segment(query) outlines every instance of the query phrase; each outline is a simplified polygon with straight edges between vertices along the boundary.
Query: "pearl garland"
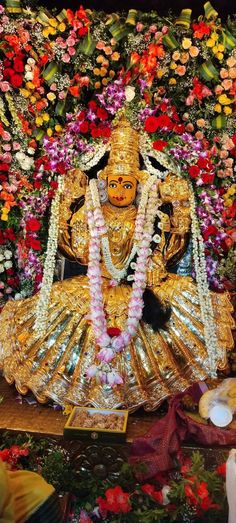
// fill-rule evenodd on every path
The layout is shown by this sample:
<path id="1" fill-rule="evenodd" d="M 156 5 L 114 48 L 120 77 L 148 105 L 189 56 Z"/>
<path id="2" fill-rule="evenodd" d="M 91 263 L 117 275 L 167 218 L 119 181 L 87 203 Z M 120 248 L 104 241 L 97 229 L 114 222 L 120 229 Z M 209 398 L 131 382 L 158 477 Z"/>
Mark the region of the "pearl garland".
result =
<path id="1" fill-rule="evenodd" d="M 195 271 L 201 312 L 202 321 L 204 326 L 204 332 L 205 342 L 208 354 L 208 362 L 206 362 L 211 376 L 216 377 L 217 364 L 222 357 L 223 359 L 223 351 L 219 346 L 216 334 L 216 329 L 211 297 L 208 285 L 207 276 L 205 254 L 203 241 L 197 216 L 195 198 L 193 190 L 189 183 L 190 193 L 191 227 L 192 231 L 193 253 Z"/>
<path id="2" fill-rule="evenodd" d="M 103 305 L 102 284 L 102 280 L 100 262 L 101 238 L 104 232 L 103 224 L 100 218 L 99 208 L 95 207 L 91 192 L 91 181 L 87 190 L 86 201 L 88 224 L 90 232 L 89 257 L 88 270 L 87 274 L 89 279 L 91 319 L 96 340 L 100 348 L 97 358 L 101 361 L 100 365 L 93 365 L 87 369 L 87 378 L 95 377 L 102 383 L 107 383 L 112 386 L 123 382 L 122 377 L 109 364 L 114 358 L 117 352 L 123 351 L 131 341 L 132 337 L 136 334 L 139 322 L 142 316 L 143 302 L 142 296 L 146 285 L 148 260 L 150 255 L 150 245 L 154 230 L 154 223 L 158 210 L 159 204 L 157 189 L 158 182 L 156 181 L 149 187 L 148 196 L 148 200 L 144 224 L 141 234 L 141 239 L 139 247 L 132 288 L 131 296 L 128 308 L 128 316 L 125 330 L 118 337 L 112 338 L 107 334 L 107 323 Z M 96 197 L 94 193 L 96 204 Z"/>
<path id="3" fill-rule="evenodd" d="M 52 202 L 51 208 L 51 212 L 46 256 L 44 266 L 42 283 L 37 302 L 36 309 L 36 320 L 33 328 L 41 335 L 45 333 L 47 326 L 47 313 L 50 300 L 50 296 L 53 279 L 57 249 L 59 220 L 60 200 L 64 185 L 64 180 L 61 176 L 58 181 L 58 188 L 55 196 Z"/>
<path id="4" fill-rule="evenodd" d="M 103 234 L 101 240 L 104 262 L 107 269 L 113 278 L 119 282 L 121 280 L 126 276 L 128 268 L 132 260 L 137 253 L 138 248 L 138 244 L 142 237 L 142 233 L 144 225 L 146 218 L 146 210 L 149 194 L 150 189 L 153 183 L 157 176 L 153 176 L 148 179 L 143 188 L 138 208 L 138 212 L 136 218 L 135 224 L 134 243 L 130 254 L 122 270 L 115 267 L 112 261 L 109 244 L 107 229 L 102 213 L 100 201 L 99 197 L 99 193 L 96 180 L 91 180 L 90 187 L 93 205 L 99 215 L 100 225 L 103 229 Z"/>

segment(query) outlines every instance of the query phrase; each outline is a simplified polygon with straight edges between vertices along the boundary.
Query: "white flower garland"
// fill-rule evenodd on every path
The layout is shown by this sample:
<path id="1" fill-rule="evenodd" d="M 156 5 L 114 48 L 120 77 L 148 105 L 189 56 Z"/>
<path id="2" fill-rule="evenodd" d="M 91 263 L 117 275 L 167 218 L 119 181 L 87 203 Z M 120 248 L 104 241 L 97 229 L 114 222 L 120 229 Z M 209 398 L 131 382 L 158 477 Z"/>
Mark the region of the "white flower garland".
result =
<path id="1" fill-rule="evenodd" d="M 58 188 L 55 196 L 52 202 L 49 228 L 49 232 L 46 255 L 44 267 L 42 283 L 37 302 L 36 309 L 36 320 L 33 328 L 41 335 L 45 333 L 47 326 L 47 316 L 50 299 L 51 287 L 52 287 L 54 272 L 56 255 L 57 251 L 59 218 L 60 202 L 61 195 L 64 187 L 64 180 L 61 176 L 58 181 Z"/>
<path id="2" fill-rule="evenodd" d="M 104 220 L 102 221 L 101 226 L 103 229 L 103 234 L 101 240 L 102 249 L 104 261 L 106 268 L 111 275 L 113 279 L 119 282 L 126 276 L 128 268 L 132 260 L 137 253 L 139 243 L 142 237 L 142 233 L 144 225 L 149 194 L 150 189 L 153 185 L 157 177 L 155 176 L 150 176 L 143 188 L 138 208 L 138 212 L 136 217 L 135 226 L 133 245 L 129 256 L 123 268 L 119 269 L 113 264 L 109 246 L 108 233 L 106 225 Z M 99 209 L 101 212 L 101 205 L 99 197 L 99 193 L 97 185 L 97 182 L 94 178 L 90 183 L 90 188 L 93 205 L 95 209 Z"/>
<path id="3" fill-rule="evenodd" d="M 86 171 L 97 165 L 98 163 L 105 154 L 109 149 L 111 144 L 107 143 L 105 144 L 97 143 L 94 148 L 95 150 L 87 152 L 81 156 L 81 157 L 78 164 L 79 169 L 83 171 Z"/>
<path id="4" fill-rule="evenodd" d="M 140 153 L 144 161 L 146 168 L 150 174 L 154 175 L 163 180 L 170 171 L 180 176 L 180 169 L 178 165 L 169 159 L 165 153 L 153 149 L 152 142 L 147 132 L 141 132 L 140 135 Z M 161 165 L 167 169 L 168 171 L 162 172 L 158 169 L 154 167 L 148 157 L 152 157 L 158 161 Z"/>
<path id="5" fill-rule="evenodd" d="M 209 289 L 207 278 L 206 264 L 203 237 L 202 237 L 196 211 L 196 204 L 193 189 L 189 183 L 190 193 L 191 225 L 192 232 L 193 252 L 194 264 L 196 275 L 196 279 L 198 290 L 202 321 L 204 326 L 204 332 L 205 342 L 208 354 L 208 360 L 206 364 L 212 377 L 216 377 L 217 364 L 223 356 L 223 351 L 219 346 L 216 332 L 216 328 L 211 296 Z"/>

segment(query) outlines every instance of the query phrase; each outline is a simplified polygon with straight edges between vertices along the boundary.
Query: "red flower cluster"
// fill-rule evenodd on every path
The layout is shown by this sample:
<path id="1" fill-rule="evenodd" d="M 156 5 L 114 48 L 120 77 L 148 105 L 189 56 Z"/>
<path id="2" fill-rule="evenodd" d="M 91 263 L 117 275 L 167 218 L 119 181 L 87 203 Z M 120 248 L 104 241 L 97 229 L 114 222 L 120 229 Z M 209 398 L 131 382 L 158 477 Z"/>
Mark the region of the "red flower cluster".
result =
<path id="1" fill-rule="evenodd" d="M 81 122 L 80 124 L 79 131 L 83 134 L 91 134 L 92 138 L 97 138 L 101 137 L 105 138 L 109 138 L 111 133 L 110 124 L 105 123 L 108 119 L 108 114 L 106 109 L 99 107 L 96 102 L 93 100 L 88 103 L 88 107 L 89 107 L 88 111 L 81 111 L 78 115 L 77 119 Z"/>
<path id="2" fill-rule="evenodd" d="M 29 454 L 29 449 L 25 447 L 21 447 L 18 445 L 14 445 L 7 449 L 0 450 L 0 459 L 5 462 L 9 463 L 12 467 L 16 467 L 18 461 L 21 456 L 28 456 Z"/>
<path id="3" fill-rule="evenodd" d="M 220 505 L 213 503 L 210 497 L 206 482 L 198 482 L 196 478 L 188 478 L 189 484 L 185 484 L 185 494 L 189 501 L 190 505 L 194 505 L 197 509 L 198 516 L 204 511 L 215 508 L 216 509 L 220 509 Z"/>
<path id="4" fill-rule="evenodd" d="M 194 24 L 192 24 L 192 27 L 194 31 L 193 36 L 196 38 L 201 40 L 205 35 L 209 35 L 211 31 L 211 27 L 207 25 L 204 21 L 201 21 L 201 22 Z"/>
<path id="5" fill-rule="evenodd" d="M 24 55 L 18 51 L 17 55 L 13 56 L 11 62 L 8 58 L 3 61 L 3 78 L 10 83 L 13 88 L 18 88 L 22 86 L 23 80 L 24 64 L 23 59 L 24 61 Z"/>
<path id="6" fill-rule="evenodd" d="M 188 172 L 191 178 L 200 178 L 202 182 L 203 185 L 211 184 L 214 182 L 215 174 L 214 169 L 214 165 L 210 159 L 211 158 L 205 157 L 207 158 L 200 157 L 197 162 L 197 165 L 189 166 L 188 168 Z"/>
<path id="7" fill-rule="evenodd" d="M 158 129 L 162 129 L 170 131 L 174 128 L 174 124 L 171 119 L 168 115 L 162 115 L 157 117 L 155 116 L 149 116 L 146 120 L 144 130 L 149 133 L 155 133 Z"/>
<path id="8" fill-rule="evenodd" d="M 141 490 L 146 494 L 152 497 L 157 502 L 160 504 L 163 504 L 163 495 L 162 491 L 156 491 L 154 485 L 145 483 L 147 484 L 142 485 Z"/>
<path id="9" fill-rule="evenodd" d="M 105 493 L 106 499 L 101 498 L 103 497 L 98 497 L 96 501 L 97 501 L 101 515 L 109 511 L 115 513 L 126 513 L 131 511 L 130 496 L 129 494 L 124 492 L 120 486 L 117 486 L 114 488 L 107 489 Z"/>

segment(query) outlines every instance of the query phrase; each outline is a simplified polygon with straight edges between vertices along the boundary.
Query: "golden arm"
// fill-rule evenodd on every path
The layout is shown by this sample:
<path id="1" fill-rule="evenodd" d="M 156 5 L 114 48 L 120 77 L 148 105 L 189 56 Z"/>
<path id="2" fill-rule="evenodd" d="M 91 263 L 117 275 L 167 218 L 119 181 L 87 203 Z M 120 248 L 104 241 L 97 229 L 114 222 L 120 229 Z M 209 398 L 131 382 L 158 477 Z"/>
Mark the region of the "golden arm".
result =
<path id="1" fill-rule="evenodd" d="M 75 259 L 75 254 L 73 250 L 72 244 L 71 233 L 71 221 L 73 217 L 74 212 L 71 205 L 75 204 L 78 199 L 85 195 L 88 179 L 84 173 L 78 169 L 73 169 L 66 175 L 64 188 L 63 193 L 60 204 L 59 229 L 59 237 L 58 244 L 60 252 L 66 257 L 70 259 Z"/>

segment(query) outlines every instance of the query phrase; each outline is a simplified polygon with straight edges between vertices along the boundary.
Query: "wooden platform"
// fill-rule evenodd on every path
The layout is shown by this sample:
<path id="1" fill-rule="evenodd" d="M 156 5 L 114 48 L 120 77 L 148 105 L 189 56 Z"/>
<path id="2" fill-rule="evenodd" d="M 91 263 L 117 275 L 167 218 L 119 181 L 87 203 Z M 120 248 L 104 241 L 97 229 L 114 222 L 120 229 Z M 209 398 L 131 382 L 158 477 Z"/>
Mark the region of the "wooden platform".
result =
<path id="1" fill-rule="evenodd" d="M 36 404 L 28 404 L 27 398 L 22 397 L 22 404 L 14 385 L 10 386 L 7 384 L 3 377 L 0 376 L 0 398 L 2 397 L 0 404 L 0 431 L 8 430 L 18 432 L 25 432 L 36 435 L 55 437 L 62 438 L 64 426 L 68 418 L 63 415 L 62 411 L 54 410 L 52 406 Z M 127 434 L 127 442 L 132 442 L 134 438 L 146 433 L 153 424 L 158 418 L 157 413 L 149 414 L 145 413 L 142 417 L 134 414 L 130 415 L 128 423 Z"/>

